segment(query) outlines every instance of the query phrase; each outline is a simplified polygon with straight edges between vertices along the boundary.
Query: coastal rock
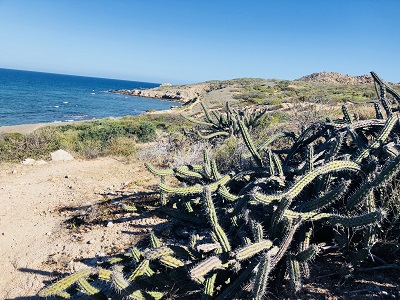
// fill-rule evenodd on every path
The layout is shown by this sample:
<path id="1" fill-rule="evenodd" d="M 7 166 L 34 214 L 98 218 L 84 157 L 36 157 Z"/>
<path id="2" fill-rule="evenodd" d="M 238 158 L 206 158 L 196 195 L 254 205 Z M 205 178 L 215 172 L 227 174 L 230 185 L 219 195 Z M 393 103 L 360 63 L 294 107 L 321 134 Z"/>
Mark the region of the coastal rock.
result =
<path id="1" fill-rule="evenodd" d="M 215 90 L 219 90 L 225 88 L 230 83 L 224 82 L 206 82 L 202 83 L 183 85 L 176 85 L 176 86 L 165 83 L 158 87 L 144 90 L 140 89 L 132 90 L 110 90 L 109 92 L 117 93 L 126 95 L 142 97 L 154 98 L 162 100 L 166 100 L 178 102 L 186 104 L 190 102 L 194 99 L 200 96 Z"/>
<path id="2" fill-rule="evenodd" d="M 65 161 L 74 160 L 73 156 L 67 152 L 61 149 L 51 153 L 51 157 L 52 161 Z"/>

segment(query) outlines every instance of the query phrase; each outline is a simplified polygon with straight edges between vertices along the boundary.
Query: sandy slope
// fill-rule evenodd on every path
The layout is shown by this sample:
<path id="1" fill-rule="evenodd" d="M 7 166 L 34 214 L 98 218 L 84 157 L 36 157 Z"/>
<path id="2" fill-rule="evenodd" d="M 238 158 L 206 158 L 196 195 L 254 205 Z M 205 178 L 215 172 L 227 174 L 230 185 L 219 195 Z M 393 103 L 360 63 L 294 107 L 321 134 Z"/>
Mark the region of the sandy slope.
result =
<path id="1" fill-rule="evenodd" d="M 19 165 L 4 164 L 0 165 L 0 264 L 2 272 L 0 283 L 0 299 L 36 299 L 35 295 L 44 285 L 43 281 L 54 279 L 54 271 L 69 272 L 86 266 L 77 260 L 88 258 L 84 263 L 95 266 L 96 258 L 125 249 L 134 241 L 136 235 L 128 234 L 136 229 L 126 223 L 114 223 L 113 226 L 98 225 L 86 230 L 69 230 L 64 222 L 76 213 L 76 208 L 83 209 L 105 199 L 104 197 L 117 192 L 129 194 L 145 190 L 145 186 L 156 182 L 152 175 L 145 171 L 140 162 L 128 163 L 111 158 L 103 158 L 88 161 L 79 160 L 60 162 L 48 162 L 42 165 Z M 59 208 L 72 208 L 63 211 Z"/>

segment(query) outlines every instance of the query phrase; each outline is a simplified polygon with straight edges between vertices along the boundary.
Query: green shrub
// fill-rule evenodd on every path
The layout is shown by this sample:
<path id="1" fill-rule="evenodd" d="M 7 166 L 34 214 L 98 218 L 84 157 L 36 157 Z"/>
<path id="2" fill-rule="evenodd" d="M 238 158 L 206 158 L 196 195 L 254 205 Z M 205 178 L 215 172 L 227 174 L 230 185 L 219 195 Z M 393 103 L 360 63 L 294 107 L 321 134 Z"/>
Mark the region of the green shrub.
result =
<path id="1" fill-rule="evenodd" d="M 135 134 L 139 142 L 148 142 L 154 140 L 154 139 L 156 136 L 156 126 L 152 122 L 146 121 L 142 121 L 144 122 L 140 123 Z"/>
<path id="2" fill-rule="evenodd" d="M 120 137 L 114 137 L 109 140 L 106 152 L 109 155 L 126 156 L 130 156 L 134 154 L 136 150 L 136 144 L 133 138 L 125 137 L 126 136 L 122 136 Z"/>

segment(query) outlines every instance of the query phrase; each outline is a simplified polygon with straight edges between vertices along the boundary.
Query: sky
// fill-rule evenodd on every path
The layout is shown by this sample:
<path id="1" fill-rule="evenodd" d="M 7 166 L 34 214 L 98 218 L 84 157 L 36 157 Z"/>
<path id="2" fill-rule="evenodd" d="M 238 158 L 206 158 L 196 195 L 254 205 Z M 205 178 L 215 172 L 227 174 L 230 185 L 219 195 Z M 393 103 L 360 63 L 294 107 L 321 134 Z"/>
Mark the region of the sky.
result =
<path id="1" fill-rule="evenodd" d="M 245 77 L 274 78 L 291 80 L 316 72 L 326 71 L 354 75 L 362 75 L 374 71 L 384 79 L 391 82 L 400 83 L 400 0 L 230 0 L 117 0 L 0 0 L 0 68 L 4 68 L 152 82 L 177 84 Z"/>

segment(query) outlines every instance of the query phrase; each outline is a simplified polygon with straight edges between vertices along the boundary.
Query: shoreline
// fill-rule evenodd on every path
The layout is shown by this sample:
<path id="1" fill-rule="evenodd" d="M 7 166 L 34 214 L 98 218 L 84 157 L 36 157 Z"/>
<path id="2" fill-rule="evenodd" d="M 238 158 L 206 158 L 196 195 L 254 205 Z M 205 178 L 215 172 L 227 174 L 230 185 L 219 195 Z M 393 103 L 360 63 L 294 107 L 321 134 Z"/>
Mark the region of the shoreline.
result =
<path id="1" fill-rule="evenodd" d="M 173 113 L 172 109 L 166 109 L 168 110 L 163 110 L 147 111 L 142 114 L 136 115 L 128 115 L 120 117 L 111 117 L 95 119 L 75 121 L 66 122 L 50 122 L 38 123 L 26 124 L 10 125 L 0 126 L 0 135 L 10 133 L 20 133 L 25 135 L 32 133 L 37 130 L 41 128 L 52 126 L 65 126 L 71 124 L 99 121 L 109 119 L 113 119 L 117 120 L 127 116 L 130 117 L 138 117 L 143 115 L 152 114 L 160 114 L 164 113 L 169 114 Z"/>

